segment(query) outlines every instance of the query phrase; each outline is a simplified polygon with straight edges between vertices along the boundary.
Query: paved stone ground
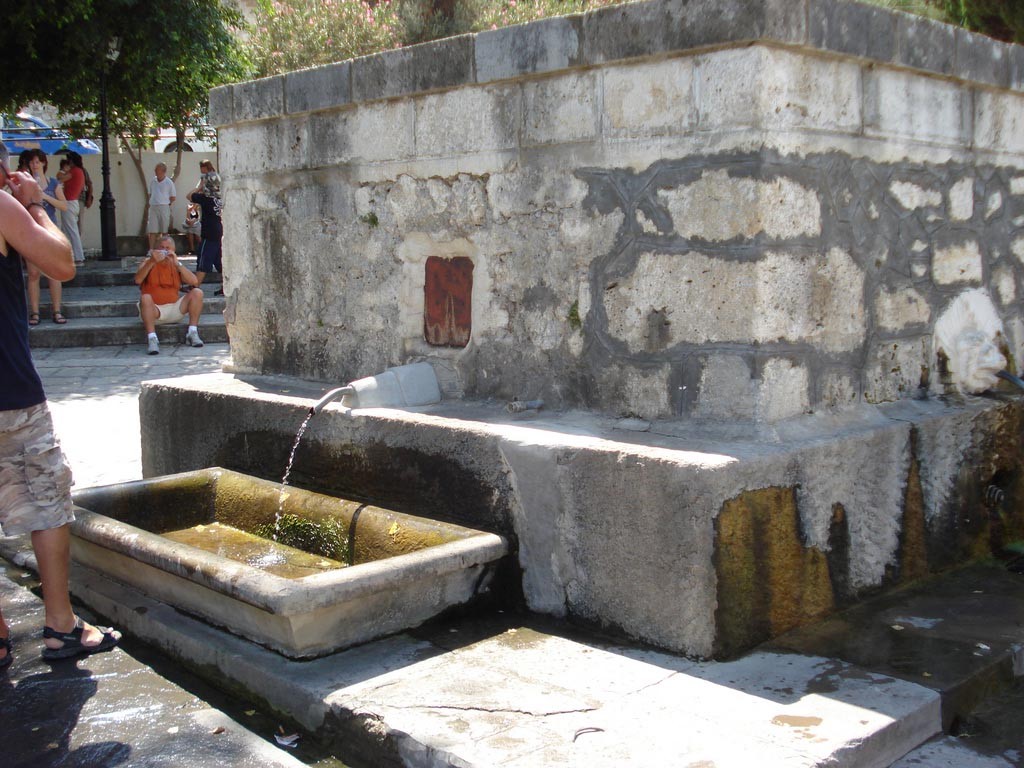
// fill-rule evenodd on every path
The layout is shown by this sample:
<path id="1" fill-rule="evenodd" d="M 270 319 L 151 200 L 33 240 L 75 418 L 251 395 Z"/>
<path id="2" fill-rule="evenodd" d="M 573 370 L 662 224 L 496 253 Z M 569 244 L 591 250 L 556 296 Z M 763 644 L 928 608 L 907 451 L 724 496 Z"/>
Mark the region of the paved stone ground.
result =
<path id="1" fill-rule="evenodd" d="M 92 604 L 133 637 L 217 672 L 313 729 L 332 722 L 364 765 L 473 766 L 666 766 L 670 765 L 769 766 L 885 766 L 939 729 L 938 693 L 926 687 L 831 656 L 812 653 L 782 656 L 765 650 L 728 664 L 699 664 L 666 654 L 570 636 L 562 627 L 529 626 L 528 617 L 506 617 L 507 625 L 488 629 L 472 622 L 447 624 L 389 638 L 310 662 L 294 662 L 208 627 L 123 587 L 101 583 L 77 568 L 78 587 L 92 595 Z M 121 649 L 83 661 L 50 666 L 39 660 L 39 601 L 24 586 L 25 573 L 0 561 L 0 597 L 14 621 L 15 665 L 0 680 L 0 741 L 13 746 L 0 762 L 3 766 L 198 766 L 295 765 L 290 756 L 267 746 Z M 141 381 L 219 370 L 229 360 L 228 346 L 169 347 L 158 357 L 149 357 L 141 345 L 112 348 L 39 350 L 35 356 L 78 487 L 140 478 L 138 394 Z M 901 759 L 899 767 L 1006 768 L 1019 764 L 1018 754 L 1002 745 L 976 752 L 963 742 L 940 736 Z M 7 545 L 3 555 L 18 564 L 27 560 Z M 995 623 L 970 614 L 975 630 Z"/>
<path id="2" fill-rule="evenodd" d="M 142 478 L 138 398 L 141 382 L 220 370 L 230 356 L 229 344 L 208 344 L 200 349 L 180 345 L 163 345 L 160 355 L 148 356 L 145 344 L 127 346 L 33 350 L 33 357 L 47 393 L 57 432 L 73 470 L 75 487 L 86 487 Z"/>

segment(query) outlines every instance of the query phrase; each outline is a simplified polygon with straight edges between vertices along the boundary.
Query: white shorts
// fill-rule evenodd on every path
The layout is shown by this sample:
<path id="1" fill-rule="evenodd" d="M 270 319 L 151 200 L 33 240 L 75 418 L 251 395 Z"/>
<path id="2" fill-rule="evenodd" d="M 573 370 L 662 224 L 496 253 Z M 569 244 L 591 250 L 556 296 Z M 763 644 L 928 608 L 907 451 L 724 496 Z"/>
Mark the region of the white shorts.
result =
<path id="1" fill-rule="evenodd" d="M 171 207 L 168 203 L 167 205 L 151 205 L 149 213 L 149 221 L 148 232 L 161 234 L 169 232 L 171 217 Z"/>
<path id="2" fill-rule="evenodd" d="M 155 325 L 177 323 L 183 320 L 187 316 L 180 307 L 183 299 L 179 299 L 178 301 L 166 304 L 156 305 L 160 315 L 155 319 Z M 140 318 L 141 320 L 141 303 L 137 303 Z"/>

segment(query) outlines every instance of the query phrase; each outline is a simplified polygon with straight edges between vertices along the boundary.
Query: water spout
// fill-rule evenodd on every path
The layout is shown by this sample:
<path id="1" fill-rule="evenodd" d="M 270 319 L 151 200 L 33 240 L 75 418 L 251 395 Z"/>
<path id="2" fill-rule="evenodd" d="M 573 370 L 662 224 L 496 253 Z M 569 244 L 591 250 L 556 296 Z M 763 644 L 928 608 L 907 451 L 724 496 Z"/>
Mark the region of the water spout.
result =
<path id="1" fill-rule="evenodd" d="M 1004 369 L 997 372 L 996 376 L 1012 383 L 1022 390 L 1024 390 L 1024 380 L 1009 372 Z"/>
<path id="2" fill-rule="evenodd" d="M 316 403 L 309 409 L 310 416 L 317 414 L 328 404 L 336 400 L 340 400 L 344 395 L 353 395 L 357 392 L 352 385 L 346 385 L 329 391 Z"/>

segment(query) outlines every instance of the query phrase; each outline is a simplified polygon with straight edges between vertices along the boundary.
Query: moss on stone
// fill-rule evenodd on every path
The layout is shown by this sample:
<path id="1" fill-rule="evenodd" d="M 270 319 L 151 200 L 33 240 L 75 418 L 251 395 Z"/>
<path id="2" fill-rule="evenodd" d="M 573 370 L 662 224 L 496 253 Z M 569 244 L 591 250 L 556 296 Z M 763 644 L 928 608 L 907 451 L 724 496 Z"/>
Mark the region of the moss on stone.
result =
<path id="1" fill-rule="evenodd" d="M 835 600 L 825 553 L 802 542 L 795 493 L 793 488 L 767 488 L 746 492 L 724 504 L 716 521 L 715 567 L 718 578 L 716 620 L 716 655 L 727 657 L 795 627 L 818 619 L 834 610 Z"/>
<path id="2" fill-rule="evenodd" d="M 290 514 L 283 514 L 279 521 L 256 526 L 252 533 L 307 552 L 343 562 L 349 562 L 349 552 L 348 537 L 344 529 L 338 521 L 328 519 L 321 522 L 317 522 Z"/>

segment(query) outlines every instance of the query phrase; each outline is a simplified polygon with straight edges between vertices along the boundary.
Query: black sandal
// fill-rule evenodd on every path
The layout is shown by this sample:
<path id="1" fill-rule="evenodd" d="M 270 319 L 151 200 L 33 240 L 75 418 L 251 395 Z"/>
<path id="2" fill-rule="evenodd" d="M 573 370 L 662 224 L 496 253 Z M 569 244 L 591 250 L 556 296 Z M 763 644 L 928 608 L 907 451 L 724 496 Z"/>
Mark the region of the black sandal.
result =
<path id="1" fill-rule="evenodd" d="M 10 637 L 5 638 L 0 638 L 0 648 L 6 649 L 6 655 L 0 661 L 0 670 L 6 669 L 13 662 L 13 646 Z"/>
<path id="2" fill-rule="evenodd" d="M 56 649 L 45 647 L 41 654 L 43 659 L 49 660 L 70 658 L 75 656 L 95 654 L 109 650 L 116 646 L 122 634 L 110 628 L 95 627 L 103 636 L 101 642 L 95 645 L 85 645 L 80 641 L 85 628 L 81 618 L 76 616 L 75 626 L 71 631 L 66 633 L 58 632 L 50 627 L 44 627 L 43 634 L 44 639 L 54 639 L 62 641 L 64 645 Z"/>
<path id="3" fill-rule="evenodd" d="M 62 325 L 67 323 L 67 319 L 62 312 L 58 310 L 53 315 L 53 322 L 56 324 Z"/>
<path id="4" fill-rule="evenodd" d="M 28 326 L 35 326 L 39 325 L 40 321 L 40 314 L 37 312 L 31 312 L 28 317 Z"/>

